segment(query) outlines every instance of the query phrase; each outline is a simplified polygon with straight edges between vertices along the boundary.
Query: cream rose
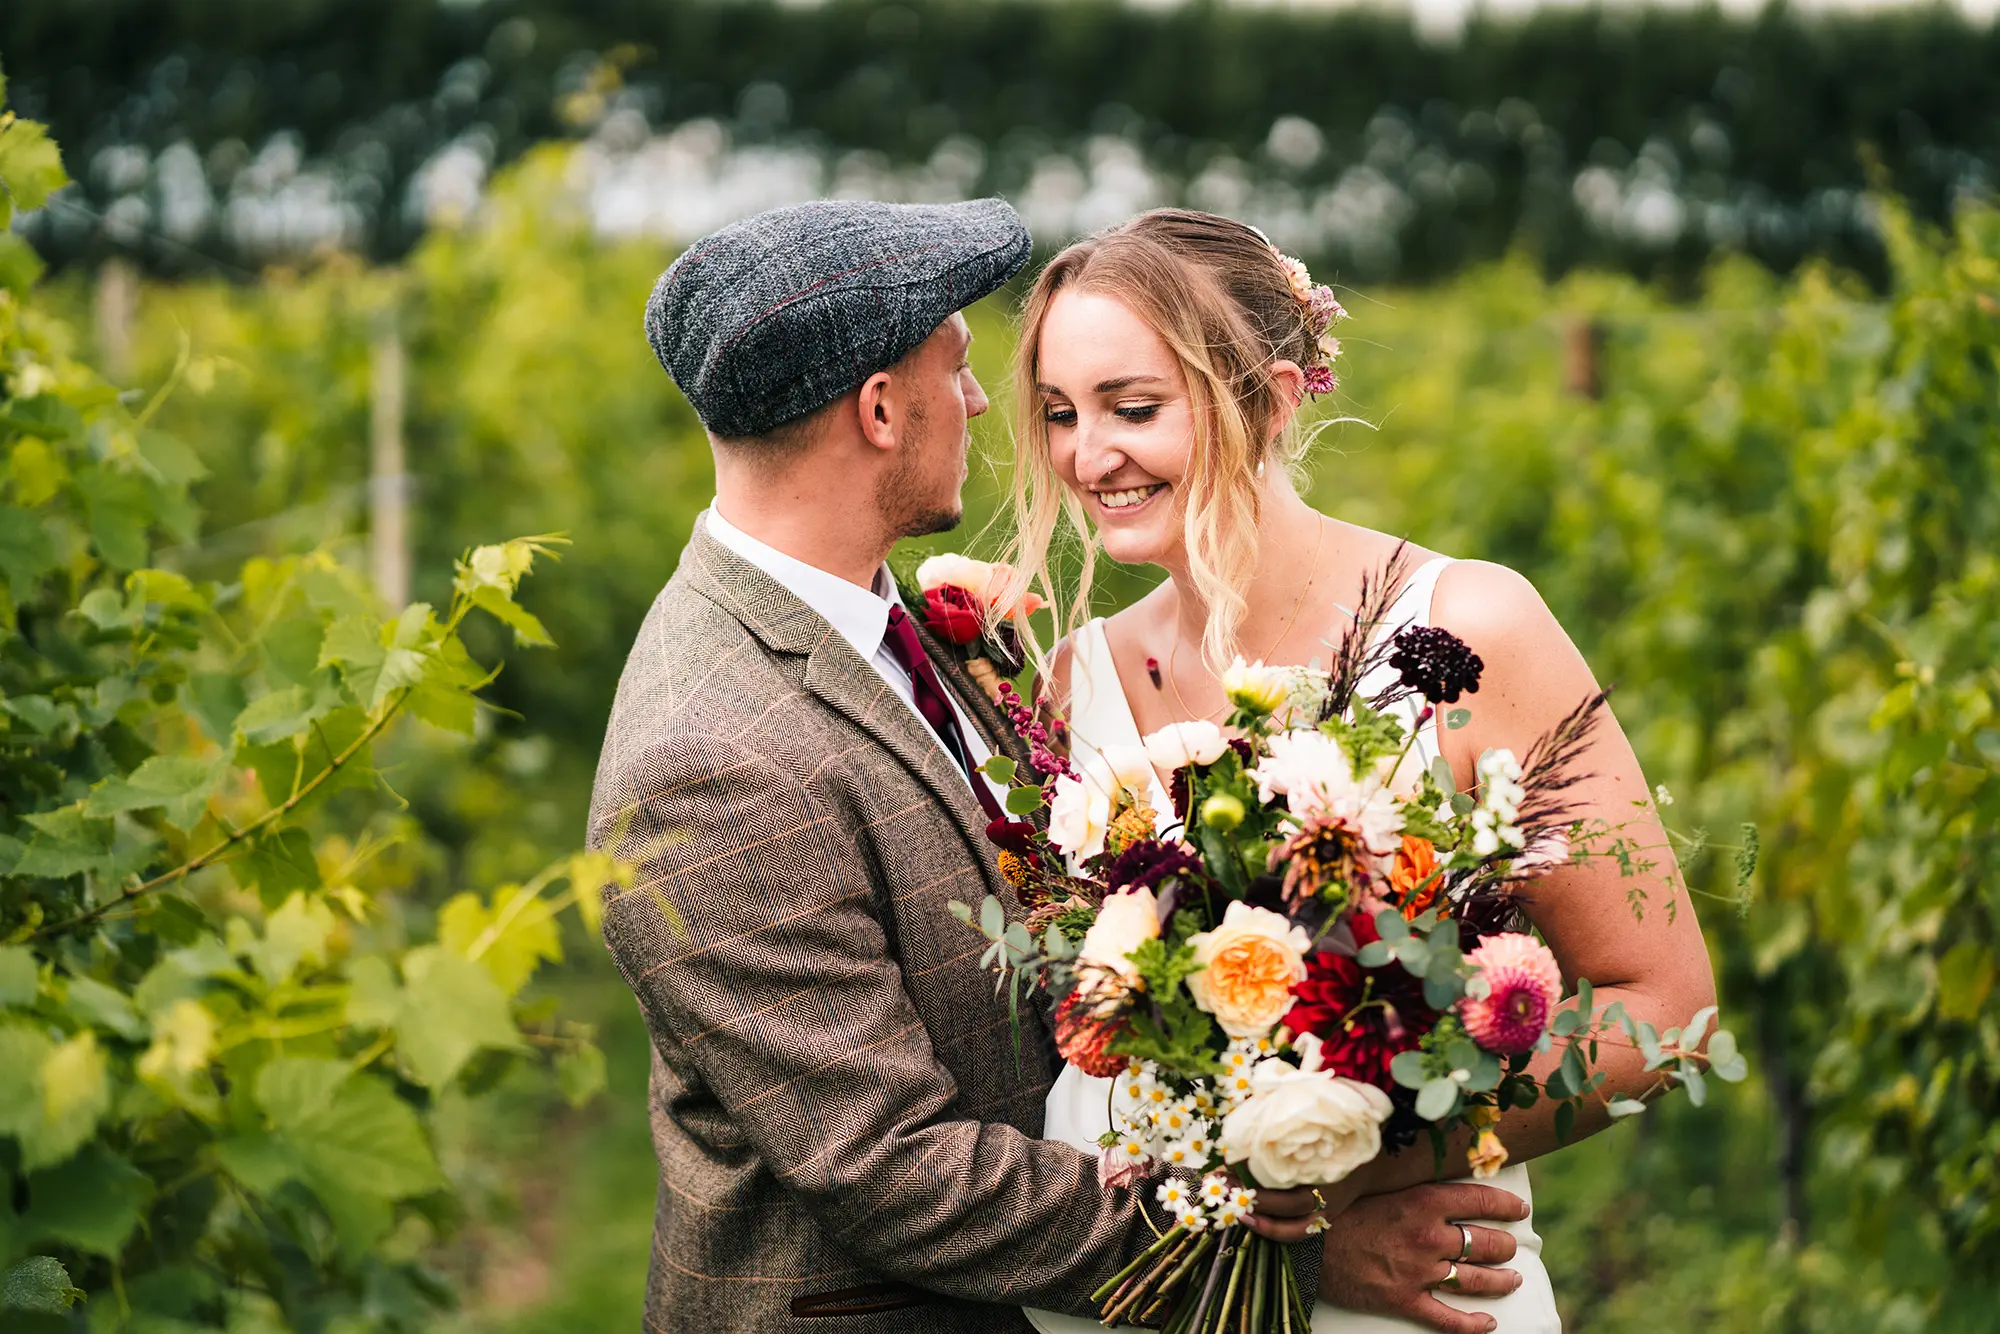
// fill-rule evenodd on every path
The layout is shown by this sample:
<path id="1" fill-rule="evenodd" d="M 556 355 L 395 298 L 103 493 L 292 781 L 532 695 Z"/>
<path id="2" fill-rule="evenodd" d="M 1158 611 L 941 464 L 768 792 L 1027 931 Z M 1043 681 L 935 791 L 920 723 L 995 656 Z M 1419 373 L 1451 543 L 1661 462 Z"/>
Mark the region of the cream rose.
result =
<path id="1" fill-rule="evenodd" d="M 916 575 L 920 589 L 926 593 L 937 587 L 950 586 L 961 588 L 982 602 L 990 601 L 996 565 L 955 553 L 945 553 L 927 558 L 917 568 Z"/>
<path id="2" fill-rule="evenodd" d="M 920 590 L 927 593 L 938 587 L 950 586 L 962 589 L 976 600 L 995 610 L 1005 619 L 1017 614 L 1029 615 L 1045 606 L 1042 599 L 1031 591 L 1023 591 L 1017 603 L 1011 608 L 1003 608 L 1001 604 L 1010 583 L 1015 576 L 1014 568 L 1006 562 L 986 562 L 955 553 L 945 553 L 925 559 L 918 567 L 916 575 Z"/>
<path id="3" fill-rule="evenodd" d="M 1154 767 L 1171 772 L 1190 765 L 1207 765 L 1215 763 L 1229 748 L 1228 739 L 1214 723 L 1204 720 L 1195 720 L 1167 725 L 1144 738 L 1144 749 L 1149 761 Z"/>
<path id="4" fill-rule="evenodd" d="M 1256 1069 L 1256 1091 L 1224 1119 L 1219 1142 L 1227 1162 L 1245 1162 L 1260 1187 L 1287 1189 L 1337 1182 L 1381 1154 L 1381 1126 L 1394 1109 L 1389 1097 L 1374 1086 L 1321 1072 L 1300 1070 L 1280 1061 L 1265 1061 Z"/>
<path id="5" fill-rule="evenodd" d="M 1156 899 L 1150 889 L 1140 889 L 1106 896 L 1079 950 L 1078 962 L 1111 970 L 1129 979 L 1135 977 L 1138 972 L 1128 956 L 1146 940 L 1157 938 L 1160 932 Z"/>
<path id="6" fill-rule="evenodd" d="M 1303 959 L 1312 942 L 1308 933 L 1280 914 L 1233 900 L 1217 928 L 1187 938 L 1202 969 L 1190 975 L 1186 984 L 1198 1007 L 1214 1015 L 1229 1037 L 1262 1037 L 1278 1023 L 1292 1003 L 1291 987 L 1307 975 Z"/>

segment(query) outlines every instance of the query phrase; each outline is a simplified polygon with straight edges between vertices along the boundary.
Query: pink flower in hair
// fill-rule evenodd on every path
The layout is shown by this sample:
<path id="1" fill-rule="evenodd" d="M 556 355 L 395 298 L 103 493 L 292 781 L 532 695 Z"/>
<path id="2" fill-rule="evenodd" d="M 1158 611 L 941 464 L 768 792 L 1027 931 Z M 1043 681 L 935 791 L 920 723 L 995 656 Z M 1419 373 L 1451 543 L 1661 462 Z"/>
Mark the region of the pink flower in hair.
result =
<path id="1" fill-rule="evenodd" d="M 1466 957 L 1479 970 L 1489 989 L 1485 998 L 1465 997 L 1459 1004 L 1459 1014 L 1470 1036 L 1482 1049 L 1509 1056 L 1532 1050 L 1550 1025 L 1561 994 L 1560 969 L 1547 947 L 1524 933 L 1505 933 L 1489 937 Z"/>
<path id="2" fill-rule="evenodd" d="M 1334 392 L 1338 385 L 1338 380 L 1330 366 L 1322 364 L 1306 368 L 1303 386 L 1306 392 L 1317 395 Z"/>

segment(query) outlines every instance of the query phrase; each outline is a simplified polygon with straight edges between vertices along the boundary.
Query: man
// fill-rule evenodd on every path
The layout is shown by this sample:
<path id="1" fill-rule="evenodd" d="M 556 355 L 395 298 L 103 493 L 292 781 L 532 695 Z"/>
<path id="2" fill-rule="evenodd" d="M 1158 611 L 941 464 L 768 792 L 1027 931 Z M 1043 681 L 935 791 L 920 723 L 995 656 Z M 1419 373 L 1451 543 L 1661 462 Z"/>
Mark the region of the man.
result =
<path id="1" fill-rule="evenodd" d="M 997 806 L 977 766 L 997 748 L 1021 757 L 1000 718 L 904 608 L 882 561 L 898 538 L 946 530 L 960 518 L 970 419 L 988 406 L 965 361 L 971 335 L 959 310 L 995 290 L 1027 261 L 1030 239 L 1011 207 L 993 199 L 948 207 L 825 202 L 765 213 L 698 241 L 662 277 L 646 310 L 651 345 L 704 422 L 716 457 L 716 496 L 638 634 L 611 715 L 592 804 L 590 841 L 640 864 L 636 884 L 609 897 L 603 931 L 653 1034 L 653 1130 L 661 1168 L 647 1327 L 679 1334 L 781 1328 L 794 1319 L 835 1318 L 839 1329 L 1027 1331 L 1021 1305 L 1091 1315 L 1090 1293 L 1154 1239 L 1133 1192 L 1101 1189 L 1090 1157 L 1038 1137 L 1054 1065 L 1040 1017 L 1024 1006 L 1019 1036 L 978 961 L 984 942 L 950 914 L 951 905 L 1010 895 L 983 834 Z M 1316 1283 L 1318 1245 L 1297 1247 L 1302 1282 Z"/>

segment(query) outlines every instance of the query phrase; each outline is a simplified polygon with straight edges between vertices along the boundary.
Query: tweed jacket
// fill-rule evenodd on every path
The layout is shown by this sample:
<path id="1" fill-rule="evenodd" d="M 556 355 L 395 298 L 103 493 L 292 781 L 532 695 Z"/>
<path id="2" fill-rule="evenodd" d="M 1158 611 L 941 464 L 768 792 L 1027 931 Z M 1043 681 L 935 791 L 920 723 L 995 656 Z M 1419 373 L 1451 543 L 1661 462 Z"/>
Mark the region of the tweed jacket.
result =
<path id="1" fill-rule="evenodd" d="M 643 1011 L 653 1041 L 652 1127 L 661 1173 L 647 1303 L 647 1329 L 685 1334 L 798 1327 L 826 1331 L 1028 1331 L 1020 1304 L 1090 1314 L 1089 1294 L 1153 1239 L 1130 1192 L 1101 1189 L 1090 1156 L 1038 1137 L 1056 1064 L 1041 1013 L 1023 1005 L 1018 1048 L 1005 999 L 978 965 L 985 941 L 948 911 L 998 893 L 1018 912 L 984 837 L 985 817 L 951 757 L 846 640 L 776 581 L 715 541 L 699 520 L 677 571 L 651 608 L 624 670 L 601 756 L 590 816 L 590 842 L 638 865 L 636 884 L 608 893 L 603 935 Z M 1013 745 L 1000 718 L 947 653 L 925 644 L 997 754 Z"/>

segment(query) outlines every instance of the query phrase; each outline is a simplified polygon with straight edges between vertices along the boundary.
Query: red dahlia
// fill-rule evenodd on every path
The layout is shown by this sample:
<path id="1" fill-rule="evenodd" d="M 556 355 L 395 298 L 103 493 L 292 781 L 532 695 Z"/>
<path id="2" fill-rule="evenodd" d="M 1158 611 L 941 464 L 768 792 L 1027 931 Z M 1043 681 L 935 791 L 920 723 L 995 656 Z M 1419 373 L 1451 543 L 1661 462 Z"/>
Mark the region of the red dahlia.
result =
<path id="1" fill-rule="evenodd" d="M 1079 1004 L 1081 993 L 1079 989 L 1073 991 L 1057 1005 L 1053 1018 L 1056 1045 L 1064 1059 L 1087 1075 L 1109 1078 L 1122 1073 L 1129 1062 L 1126 1056 L 1109 1054 L 1104 1048 L 1123 1030 L 1122 1019 L 1105 1020 L 1095 1017 L 1090 1006 Z"/>
<path id="2" fill-rule="evenodd" d="M 1324 1067 L 1331 1072 L 1393 1093 L 1398 1089 L 1388 1071 L 1394 1056 L 1417 1047 L 1422 1036 L 1435 1025 L 1439 1014 L 1423 1000 L 1422 982 L 1393 960 L 1380 968 L 1362 968 L 1351 956 L 1323 950 L 1307 960 L 1308 976 L 1294 987 L 1295 1001 L 1284 1022 L 1296 1032 L 1310 1032 L 1323 1040 Z M 1374 924 L 1366 914 L 1354 913 L 1347 918 L 1358 948 L 1379 939 Z"/>

